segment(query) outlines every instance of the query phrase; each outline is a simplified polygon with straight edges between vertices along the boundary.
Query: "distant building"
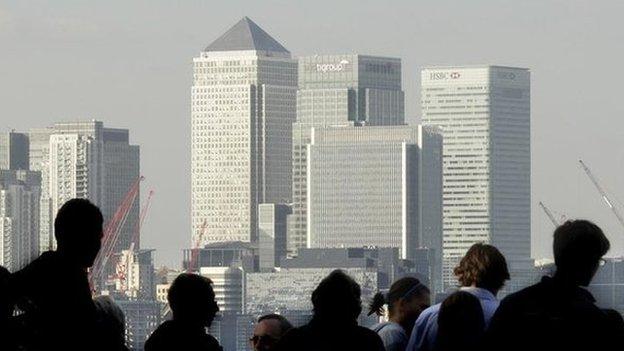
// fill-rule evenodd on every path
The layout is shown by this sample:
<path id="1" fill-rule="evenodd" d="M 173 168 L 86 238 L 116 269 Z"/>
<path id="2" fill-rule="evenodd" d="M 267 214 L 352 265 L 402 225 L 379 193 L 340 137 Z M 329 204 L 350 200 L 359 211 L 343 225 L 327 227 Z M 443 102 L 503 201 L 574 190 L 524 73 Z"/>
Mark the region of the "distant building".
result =
<path id="1" fill-rule="evenodd" d="M 435 257 L 432 261 L 435 272 L 432 277 L 441 274 L 442 225 L 442 139 L 436 128 L 415 126 L 352 126 L 342 127 L 313 128 L 307 151 L 307 203 L 308 247 L 314 248 L 375 246 L 399 248 L 402 259 L 412 259 L 416 248 L 430 248 Z"/>
<path id="2" fill-rule="evenodd" d="M 109 283 L 114 290 L 122 293 L 129 298 L 144 300 L 152 300 L 156 299 L 154 266 L 153 261 L 153 250 L 148 250 L 144 249 L 138 250 L 123 250 L 116 261 L 115 273 L 114 278 Z"/>
<path id="3" fill-rule="evenodd" d="M 258 204 L 263 203 L 282 203 L 291 201 L 291 128 L 296 112 L 297 66 L 289 51 L 251 20 L 245 17 L 204 49 L 199 56 L 193 59 L 193 84 L 191 92 L 191 216 L 193 243 L 200 247 L 208 243 L 236 241 L 256 242 L 258 226 Z M 201 228 L 205 228 L 205 235 L 199 240 Z"/>
<path id="4" fill-rule="evenodd" d="M 116 299 L 115 300 L 124 313 L 126 322 L 126 343 L 131 350 L 143 350 L 145 342 L 150 335 L 158 326 L 161 322 L 161 304 L 154 300 Z"/>
<path id="5" fill-rule="evenodd" d="M 130 144 L 129 135 L 129 130 L 125 129 L 111 128 L 103 128 L 103 161 L 104 167 L 103 171 L 104 175 L 103 186 L 104 192 L 104 201 L 102 209 L 107 218 L 111 218 L 117 210 L 127 193 L 140 176 L 140 146 Z M 119 252 L 130 249 L 131 239 L 135 241 L 135 249 L 140 249 L 140 237 L 137 232 L 139 230 L 138 226 L 140 206 L 140 192 L 130 208 L 124 224 L 120 229 L 119 239 L 113 252 Z"/>
<path id="6" fill-rule="evenodd" d="M 40 173 L 26 170 L 0 170 L 0 265 L 13 272 L 22 268 L 38 256 L 39 252 L 39 205 L 41 186 L 41 178 Z"/>
<path id="7" fill-rule="evenodd" d="M 0 170 L 29 170 L 29 146 L 28 135 L 23 133 L 9 132 L 7 133 L 0 133 Z"/>
<path id="8" fill-rule="evenodd" d="M 323 278 L 340 266 L 331 268 L 282 268 L 275 272 L 257 273 L 246 274 L 245 289 L 245 313 L 255 316 L 272 313 L 303 315 L 309 315 L 312 308 L 310 298 L 313 291 Z M 376 268 L 342 268 L 345 272 L 354 278 L 360 285 L 362 289 L 362 301 L 370 301 L 378 289 L 377 272 Z M 373 320 L 366 317 L 366 311 L 363 310 L 359 320 L 371 325 Z"/>
<path id="9" fill-rule="evenodd" d="M 291 212 L 291 207 L 284 204 L 260 204 L 258 210 L 259 230 L 258 245 L 259 267 L 260 271 L 269 271 L 280 265 L 281 259 L 286 257 L 287 239 L 287 217 Z"/>
<path id="10" fill-rule="evenodd" d="M 190 270 L 195 271 L 202 267 L 240 267 L 247 271 L 258 271 L 257 249 L 251 243 L 240 242 L 219 242 L 205 245 L 197 249 L 185 249 L 183 252 L 183 264 L 184 270 L 188 270 L 191 261 L 195 260 L 194 266 Z"/>
<path id="11" fill-rule="evenodd" d="M 57 211 L 63 203 L 72 198 L 87 198 L 101 208 L 106 222 L 111 219 L 132 185 L 139 178 L 139 146 L 129 145 L 129 131 L 124 129 L 105 128 L 101 121 L 89 121 L 59 122 L 48 128 L 34 129 L 29 132 L 30 148 L 30 170 L 41 171 L 42 187 L 40 205 L 40 252 L 55 248 L 53 221 Z M 120 230 L 119 240 L 113 252 L 117 253 L 129 248 L 130 239 L 135 235 L 139 217 L 139 203 L 137 199 L 130 208 L 124 224 Z"/>
<path id="12" fill-rule="evenodd" d="M 490 243 L 500 249 L 510 264 L 513 277 L 517 271 L 526 271 L 530 253 L 531 224 L 530 195 L 530 75 L 529 69 L 495 66 L 449 66 L 445 67 L 430 67 L 422 70 L 421 81 L 422 124 L 440 127 L 443 136 L 444 188 L 443 210 L 444 214 L 444 275 L 446 285 L 453 286 L 455 279 L 451 271 L 470 246 L 476 242 Z"/>
<path id="13" fill-rule="evenodd" d="M 383 125 L 404 125 L 404 95 L 401 82 L 401 61 L 397 58 L 371 56 L 356 54 L 344 55 L 318 55 L 301 57 L 298 64 L 297 121 L 293 124 L 292 141 L 293 213 L 289 222 L 288 250 L 290 255 L 295 255 L 297 250 L 307 246 L 307 189 L 306 176 L 307 159 L 306 148 L 310 141 L 311 129 L 334 126 L 343 126 L 356 123 L 376 126 Z"/>
<path id="14" fill-rule="evenodd" d="M 596 275 L 592 281 L 588 289 L 593 295 L 599 307 L 613 309 L 624 315 L 624 258 L 619 257 L 615 258 L 608 258 L 605 265 L 600 267 Z"/>
<path id="15" fill-rule="evenodd" d="M 213 288 L 215 292 L 215 296 L 221 313 L 225 313 L 230 312 L 239 313 L 242 311 L 243 291 L 243 270 L 235 267 L 201 267 L 200 274 L 211 279 L 213 283 Z"/>

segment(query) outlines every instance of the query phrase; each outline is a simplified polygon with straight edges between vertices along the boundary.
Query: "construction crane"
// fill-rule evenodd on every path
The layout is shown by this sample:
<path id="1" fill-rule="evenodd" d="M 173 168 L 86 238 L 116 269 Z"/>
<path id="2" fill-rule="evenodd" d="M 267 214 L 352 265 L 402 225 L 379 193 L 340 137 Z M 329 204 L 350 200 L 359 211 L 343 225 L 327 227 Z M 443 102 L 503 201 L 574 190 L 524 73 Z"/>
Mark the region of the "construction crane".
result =
<path id="1" fill-rule="evenodd" d="M 147 213 L 151 204 L 151 200 L 154 194 L 154 190 L 150 190 L 147 197 L 146 201 L 139 215 L 139 220 L 137 223 L 136 229 L 131 239 L 130 246 L 129 250 L 133 251 L 133 249 L 139 246 L 140 237 L 140 233 Z"/>
<path id="2" fill-rule="evenodd" d="M 544 203 L 540 201 L 539 204 L 539 205 L 542 209 L 553 224 L 556 228 L 557 227 L 560 225 L 559 221 L 557 221 L 553 214 L 550 210 Z"/>
<path id="3" fill-rule="evenodd" d="M 580 167 L 584 170 L 587 175 L 598 191 L 603 200 L 615 215 L 619 223 L 624 227 L 624 218 L 613 204 L 613 203 L 609 198 L 606 192 L 602 187 L 587 165 L 581 160 L 579 160 Z"/>
<path id="4" fill-rule="evenodd" d="M 154 192 L 153 190 L 150 190 L 144 205 L 140 212 L 138 221 L 136 227 L 136 229 L 130 241 L 130 245 L 128 249 L 130 251 L 130 255 L 134 253 L 135 249 L 138 249 L 139 245 L 140 235 L 146 215 L 149 209 Z M 116 272 L 113 276 L 113 278 L 117 278 L 124 285 L 126 278 L 126 263 L 120 259 L 116 266 Z"/>
<path id="5" fill-rule="evenodd" d="M 198 270 L 197 263 L 200 247 L 203 237 L 205 234 L 207 225 L 207 221 L 205 218 L 199 230 L 195 242 L 192 248 L 190 253 L 191 255 L 187 269 L 187 272 L 193 272 L 194 270 Z"/>
<path id="6" fill-rule="evenodd" d="M 100 278 L 105 268 L 107 263 L 113 252 L 118 241 L 121 229 L 125 223 L 129 212 L 138 195 L 140 187 L 140 182 L 145 179 L 143 176 L 139 176 L 132 185 L 112 217 L 106 225 L 103 231 L 103 235 L 101 248 L 89 272 L 89 282 L 92 289 L 96 288 L 95 284 Z"/>

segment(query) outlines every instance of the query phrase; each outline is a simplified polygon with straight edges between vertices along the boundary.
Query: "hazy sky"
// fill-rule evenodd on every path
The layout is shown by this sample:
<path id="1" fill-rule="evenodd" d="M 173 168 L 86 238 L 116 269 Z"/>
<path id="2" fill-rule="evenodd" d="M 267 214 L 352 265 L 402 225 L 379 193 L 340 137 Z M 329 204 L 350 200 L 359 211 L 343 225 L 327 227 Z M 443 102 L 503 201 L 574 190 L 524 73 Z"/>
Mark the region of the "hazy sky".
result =
<path id="1" fill-rule="evenodd" d="M 614 198 L 624 201 L 624 25 L 621 18 L 624 8 L 623 1 L 440 1 L 337 0 L 297 1 L 74 1 L 0 1 L 0 130 L 23 130 L 51 125 L 54 121 L 97 118 L 108 126 L 130 128 L 132 142 L 141 145 L 142 171 L 145 177 L 143 196 L 152 188 L 156 193 L 144 227 L 143 246 L 156 248 L 158 264 L 180 265 L 182 247 L 190 245 L 190 95 L 192 58 L 243 16 L 247 15 L 297 56 L 321 53 L 361 53 L 402 57 L 407 119 L 415 124 L 420 120 L 419 69 L 426 65 L 449 64 L 495 64 L 528 67 L 532 73 L 532 215 L 533 256 L 549 256 L 552 226 L 537 204 L 540 200 L 566 216 L 591 218 L 604 228 L 613 243 L 612 255 L 624 255 L 624 232 L 577 165 L 577 158 L 584 158 Z"/>

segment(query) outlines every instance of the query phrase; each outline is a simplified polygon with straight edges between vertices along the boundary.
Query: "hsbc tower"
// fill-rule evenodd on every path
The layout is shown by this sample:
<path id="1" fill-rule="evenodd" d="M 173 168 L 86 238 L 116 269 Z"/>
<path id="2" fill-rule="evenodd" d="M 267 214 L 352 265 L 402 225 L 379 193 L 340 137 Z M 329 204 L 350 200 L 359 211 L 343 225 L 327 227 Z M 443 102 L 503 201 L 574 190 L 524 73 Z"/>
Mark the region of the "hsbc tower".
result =
<path id="1" fill-rule="evenodd" d="M 531 223 L 530 178 L 530 74 L 529 69 L 497 66 L 459 66 L 455 67 L 428 67 L 421 71 L 421 90 L 422 124 L 440 127 L 443 137 L 443 273 L 446 287 L 457 285 L 452 270 L 471 245 L 477 242 L 489 243 L 497 247 L 506 257 L 512 273 L 525 271 L 530 258 Z"/>

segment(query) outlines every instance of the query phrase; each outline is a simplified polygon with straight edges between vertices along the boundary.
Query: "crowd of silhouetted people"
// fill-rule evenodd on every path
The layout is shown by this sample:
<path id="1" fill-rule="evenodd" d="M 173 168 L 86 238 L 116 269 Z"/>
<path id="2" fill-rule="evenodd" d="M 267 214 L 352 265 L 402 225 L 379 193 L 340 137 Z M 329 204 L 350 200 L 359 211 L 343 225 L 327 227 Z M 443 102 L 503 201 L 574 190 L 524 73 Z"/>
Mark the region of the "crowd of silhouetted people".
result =
<path id="1" fill-rule="evenodd" d="M 307 324 L 296 328 L 284 317 L 278 314 L 264 315 L 257 320 L 249 344 L 253 350 L 301 351 L 344 350 L 370 351 L 541 350 L 609 350 L 621 348 L 624 341 L 624 321 L 617 311 L 599 309 L 587 289 L 611 245 L 600 227 L 586 220 L 566 221 L 554 231 L 553 248 L 556 270 L 552 277 L 546 276 L 538 283 L 498 300 L 496 296 L 510 277 L 505 256 L 494 246 L 478 243 L 470 248 L 454 270 L 460 288 L 438 304 L 431 305 L 431 290 L 414 276 L 396 280 L 387 292 L 378 292 L 369 303 L 369 315 L 383 316 L 388 320 L 368 328 L 358 325 L 363 303 L 359 284 L 342 270 L 335 270 L 321 281 L 311 295 L 313 317 Z M 124 312 L 107 296 L 93 298 L 88 278 L 88 268 L 92 266 L 100 248 L 103 218 L 99 209 L 87 200 L 75 199 L 63 204 L 54 222 L 57 250 L 46 252 L 23 269 L 13 273 L 0 268 L 0 350 L 126 350 Z M 207 331 L 219 310 L 211 280 L 200 275 L 183 273 L 174 280 L 167 293 L 173 319 L 163 322 L 145 342 L 145 351 L 221 350 L 219 343 Z"/>

